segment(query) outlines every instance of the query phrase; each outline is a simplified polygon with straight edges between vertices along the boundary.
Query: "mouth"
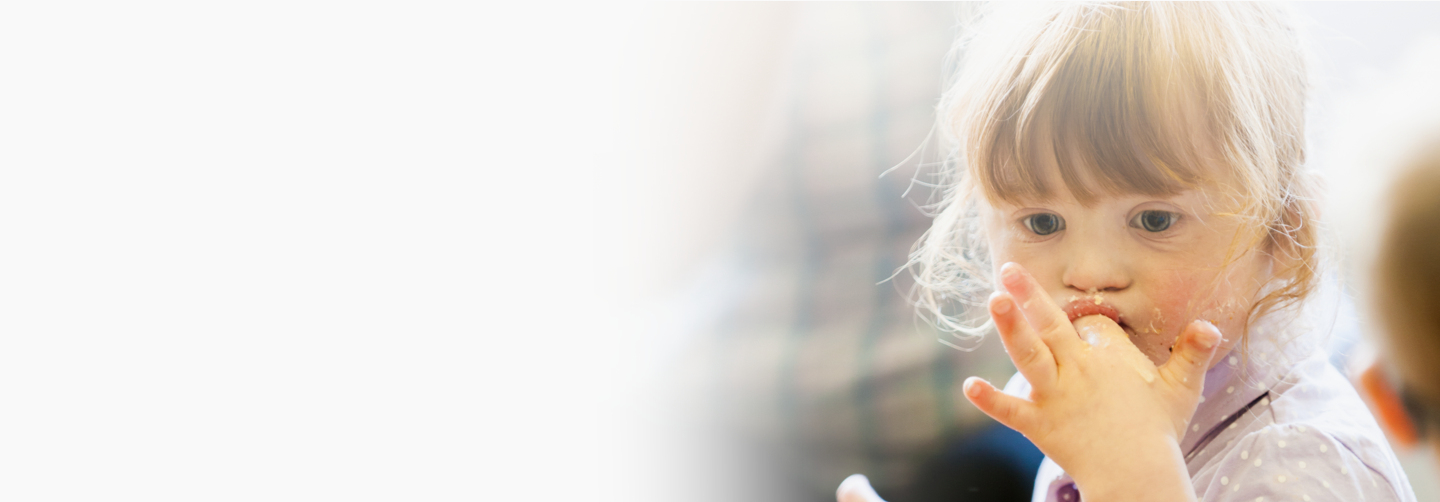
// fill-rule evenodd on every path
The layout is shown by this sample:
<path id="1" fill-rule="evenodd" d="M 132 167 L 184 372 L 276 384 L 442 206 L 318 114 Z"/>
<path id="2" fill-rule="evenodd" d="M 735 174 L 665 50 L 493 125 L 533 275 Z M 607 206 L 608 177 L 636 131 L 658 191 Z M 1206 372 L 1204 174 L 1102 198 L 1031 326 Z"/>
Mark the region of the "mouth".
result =
<path id="1" fill-rule="evenodd" d="M 1117 324 L 1128 334 L 1133 334 L 1132 330 L 1118 311 L 1117 309 L 1107 303 L 1096 303 L 1088 299 L 1070 301 L 1064 308 L 1068 316 L 1069 322 L 1073 322 L 1080 318 L 1093 315 L 1100 315 L 1109 318 Z"/>

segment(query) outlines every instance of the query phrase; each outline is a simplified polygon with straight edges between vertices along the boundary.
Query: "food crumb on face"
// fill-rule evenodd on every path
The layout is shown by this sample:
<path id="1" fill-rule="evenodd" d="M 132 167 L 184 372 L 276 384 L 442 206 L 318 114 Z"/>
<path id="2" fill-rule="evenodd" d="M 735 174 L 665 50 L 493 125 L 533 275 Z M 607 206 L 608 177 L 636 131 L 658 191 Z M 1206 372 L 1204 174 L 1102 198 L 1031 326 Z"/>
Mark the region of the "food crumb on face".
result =
<path id="1" fill-rule="evenodd" d="M 1088 298 L 1089 296 L 1095 305 L 1101 305 L 1103 302 L 1103 293 L 1099 292 L 1097 288 L 1092 287 L 1087 290 L 1086 294 Z M 1072 302 L 1075 299 L 1072 295 Z"/>

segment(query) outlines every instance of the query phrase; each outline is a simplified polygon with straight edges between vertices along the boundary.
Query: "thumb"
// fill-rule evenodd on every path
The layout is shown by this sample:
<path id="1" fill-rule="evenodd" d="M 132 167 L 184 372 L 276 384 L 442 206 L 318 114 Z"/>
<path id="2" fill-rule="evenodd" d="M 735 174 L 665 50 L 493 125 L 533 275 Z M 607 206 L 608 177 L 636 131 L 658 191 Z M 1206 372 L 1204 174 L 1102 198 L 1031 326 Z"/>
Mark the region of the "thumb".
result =
<path id="1" fill-rule="evenodd" d="M 1221 334 L 1213 324 L 1203 320 L 1196 320 L 1188 325 L 1177 339 L 1171 357 L 1160 369 L 1163 376 L 1172 383 L 1199 392 L 1203 386 L 1204 375 L 1208 369 L 1221 340 Z"/>
<path id="2" fill-rule="evenodd" d="M 853 474 L 843 480 L 838 488 L 836 494 L 838 502 L 885 502 L 874 490 L 869 483 L 867 477 L 861 474 Z"/>

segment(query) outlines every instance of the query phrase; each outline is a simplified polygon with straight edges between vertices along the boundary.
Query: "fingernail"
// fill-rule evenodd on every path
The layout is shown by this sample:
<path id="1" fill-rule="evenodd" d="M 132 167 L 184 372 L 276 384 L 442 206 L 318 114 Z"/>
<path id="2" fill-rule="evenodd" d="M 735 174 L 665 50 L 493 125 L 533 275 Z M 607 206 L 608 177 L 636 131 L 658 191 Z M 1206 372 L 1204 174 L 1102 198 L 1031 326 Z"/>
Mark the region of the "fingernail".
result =
<path id="1" fill-rule="evenodd" d="M 991 299 L 992 309 L 995 314 L 1007 314 L 1012 308 L 1013 304 L 1009 298 L 1002 296 L 998 291 L 992 294 Z"/>
<path id="2" fill-rule="evenodd" d="M 1194 343 L 1201 348 L 1207 350 L 1211 349 L 1218 343 L 1221 338 L 1219 331 L 1212 323 L 1202 320 L 1196 320 L 1197 332 L 1194 338 Z"/>
<path id="3" fill-rule="evenodd" d="M 1012 262 L 1008 262 L 1002 266 L 1001 270 L 1002 282 L 1008 286 L 1012 286 L 1018 284 L 1020 281 L 1020 275 L 1018 265 Z"/>
<path id="4" fill-rule="evenodd" d="M 971 376 L 964 381 L 963 390 L 966 395 L 972 398 L 978 398 L 981 391 L 981 388 L 975 383 L 982 379 L 975 376 Z"/>

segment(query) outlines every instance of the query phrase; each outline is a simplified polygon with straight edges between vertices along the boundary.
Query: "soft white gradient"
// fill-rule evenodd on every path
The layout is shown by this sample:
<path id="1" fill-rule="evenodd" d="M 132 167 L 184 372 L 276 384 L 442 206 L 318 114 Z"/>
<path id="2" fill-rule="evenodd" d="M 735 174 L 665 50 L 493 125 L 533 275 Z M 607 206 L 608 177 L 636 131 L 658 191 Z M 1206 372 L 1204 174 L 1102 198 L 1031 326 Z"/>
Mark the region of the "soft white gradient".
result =
<path id="1" fill-rule="evenodd" d="M 662 477 L 638 452 L 647 434 L 640 382 L 653 375 L 676 318 L 650 315 L 674 285 L 686 283 L 741 201 L 784 39 L 788 7 L 779 5 L 525 4 L 261 2 L 220 6 L 162 2 L 33 4 L 0 9 L 0 212 L 0 488 L 0 497 L 17 500 L 636 500 Z"/>

